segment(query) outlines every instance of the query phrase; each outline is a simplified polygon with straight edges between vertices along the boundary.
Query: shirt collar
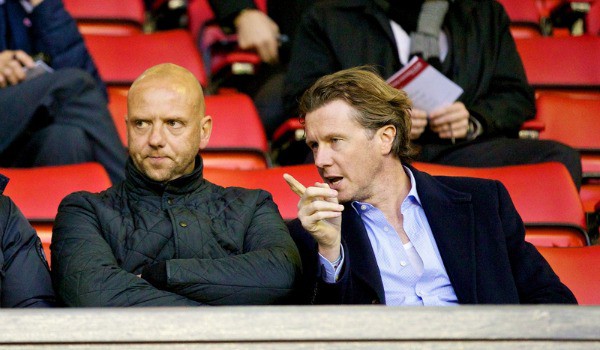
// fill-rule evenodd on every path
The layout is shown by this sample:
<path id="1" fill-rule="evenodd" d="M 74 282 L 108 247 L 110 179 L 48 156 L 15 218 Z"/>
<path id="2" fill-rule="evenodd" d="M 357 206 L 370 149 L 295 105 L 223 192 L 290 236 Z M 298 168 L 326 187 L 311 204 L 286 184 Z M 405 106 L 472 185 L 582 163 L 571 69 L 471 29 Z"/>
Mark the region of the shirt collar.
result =
<path id="1" fill-rule="evenodd" d="M 416 205 L 421 206 L 420 198 L 418 194 L 416 181 L 412 172 L 408 167 L 404 166 L 403 167 L 410 180 L 411 187 L 409 192 L 407 196 L 404 200 L 402 204 L 403 205 L 406 203 L 411 203 Z M 351 204 L 354 210 L 360 215 L 369 211 L 375 207 L 370 204 L 365 202 L 353 201 Z"/>

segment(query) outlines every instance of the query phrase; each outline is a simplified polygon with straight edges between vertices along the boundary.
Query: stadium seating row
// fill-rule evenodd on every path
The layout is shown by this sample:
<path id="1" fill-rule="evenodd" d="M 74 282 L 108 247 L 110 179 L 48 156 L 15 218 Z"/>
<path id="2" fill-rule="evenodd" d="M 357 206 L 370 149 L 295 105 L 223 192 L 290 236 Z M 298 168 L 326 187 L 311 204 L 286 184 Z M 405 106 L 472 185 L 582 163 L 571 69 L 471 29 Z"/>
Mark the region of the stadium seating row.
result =
<path id="1" fill-rule="evenodd" d="M 590 273 L 590 268 L 600 264 L 600 246 L 590 246 L 585 230 L 585 220 L 582 207 L 574 187 L 565 168 L 561 164 L 553 163 L 526 166 L 527 178 L 523 178 L 523 170 L 516 166 L 485 169 L 472 169 L 416 163 L 415 167 L 433 174 L 461 175 L 501 179 L 509 191 L 514 202 L 526 225 L 526 239 L 536 245 L 562 279 L 573 291 L 581 304 L 600 304 L 600 279 L 596 277 L 598 269 Z M 0 169 L 0 173 L 4 173 L 12 179 L 7 192 L 31 221 L 42 241 L 45 252 L 49 257 L 53 220 L 60 200 L 67 194 L 77 190 L 100 191 L 110 186 L 110 182 L 103 168 L 96 163 L 25 169 Z M 269 190 L 285 219 L 294 219 L 296 212 L 297 196 L 289 190 L 282 177 L 283 173 L 290 173 L 302 183 L 309 184 L 320 180 L 315 168 L 312 164 L 251 170 L 205 168 L 205 177 L 211 181 L 226 186 L 241 186 L 249 188 L 261 188 Z M 46 193 L 43 201 L 31 193 Z M 541 176 L 545 176 L 544 181 L 535 181 Z"/>

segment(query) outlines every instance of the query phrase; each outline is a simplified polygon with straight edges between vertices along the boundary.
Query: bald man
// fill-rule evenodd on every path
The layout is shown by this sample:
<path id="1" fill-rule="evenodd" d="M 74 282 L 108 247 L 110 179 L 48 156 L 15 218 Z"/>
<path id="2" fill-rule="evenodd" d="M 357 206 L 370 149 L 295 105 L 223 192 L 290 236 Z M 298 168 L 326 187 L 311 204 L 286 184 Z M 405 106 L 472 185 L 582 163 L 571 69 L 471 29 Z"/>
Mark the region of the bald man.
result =
<path id="1" fill-rule="evenodd" d="M 300 267 L 299 254 L 270 195 L 265 191 L 221 187 L 204 180 L 202 174 L 202 158 L 197 152 L 207 146 L 212 128 L 212 118 L 206 115 L 202 89 L 194 76 L 184 68 L 171 64 L 163 64 L 148 69 L 132 84 L 128 97 L 128 115 L 126 119 L 129 147 L 129 158 L 124 182 L 98 194 L 79 192 L 66 197 L 61 204 L 55 223 L 52 242 L 52 277 L 57 294 L 67 306 L 171 306 L 194 305 L 270 304 L 286 303 L 289 299 Z"/>

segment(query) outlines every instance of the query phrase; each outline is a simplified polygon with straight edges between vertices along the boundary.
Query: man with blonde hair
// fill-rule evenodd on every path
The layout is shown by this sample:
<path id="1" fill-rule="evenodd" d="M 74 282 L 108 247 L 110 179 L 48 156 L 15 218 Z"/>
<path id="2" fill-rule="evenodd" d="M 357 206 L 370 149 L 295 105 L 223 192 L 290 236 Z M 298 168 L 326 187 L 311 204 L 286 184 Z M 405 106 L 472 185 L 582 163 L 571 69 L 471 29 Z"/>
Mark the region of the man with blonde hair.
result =
<path id="1" fill-rule="evenodd" d="M 305 301 L 315 303 L 413 305 L 576 303 L 575 298 L 533 246 L 525 241 L 523 224 L 504 186 L 498 181 L 470 178 L 431 176 L 410 166 L 411 147 L 410 142 L 410 101 L 404 92 L 394 89 L 373 72 L 360 67 L 341 71 L 320 78 L 303 96 L 299 105 L 305 122 L 306 142 L 313 152 L 315 164 L 324 182 L 306 188 L 288 174 L 284 176 L 293 191 L 301 197 L 298 206 L 298 219 L 289 225 L 302 257 L 304 273 Z"/>

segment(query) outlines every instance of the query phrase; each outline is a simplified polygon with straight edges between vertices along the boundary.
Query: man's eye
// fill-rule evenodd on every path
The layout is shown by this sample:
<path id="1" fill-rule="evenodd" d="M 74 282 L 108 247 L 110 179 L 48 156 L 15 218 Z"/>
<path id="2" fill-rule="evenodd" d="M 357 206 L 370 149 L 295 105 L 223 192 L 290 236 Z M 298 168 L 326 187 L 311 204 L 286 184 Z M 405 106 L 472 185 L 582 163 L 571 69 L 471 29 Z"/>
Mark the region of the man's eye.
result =
<path id="1" fill-rule="evenodd" d="M 183 126 L 184 125 L 180 122 L 175 120 L 171 120 L 167 122 L 167 125 L 173 128 L 179 128 Z"/>
<path id="2" fill-rule="evenodd" d="M 149 124 L 145 121 L 141 120 L 136 120 L 135 122 L 134 120 L 134 125 L 139 128 L 142 128 L 147 126 Z"/>

